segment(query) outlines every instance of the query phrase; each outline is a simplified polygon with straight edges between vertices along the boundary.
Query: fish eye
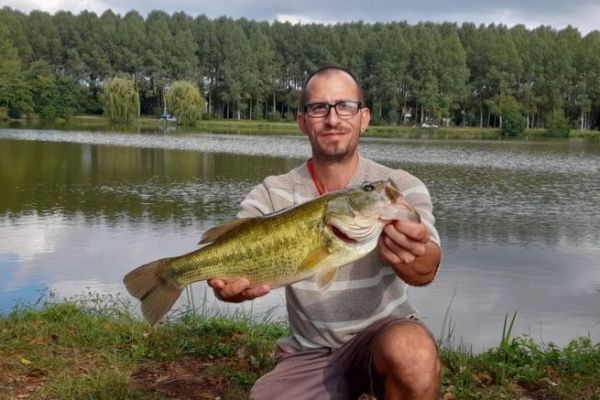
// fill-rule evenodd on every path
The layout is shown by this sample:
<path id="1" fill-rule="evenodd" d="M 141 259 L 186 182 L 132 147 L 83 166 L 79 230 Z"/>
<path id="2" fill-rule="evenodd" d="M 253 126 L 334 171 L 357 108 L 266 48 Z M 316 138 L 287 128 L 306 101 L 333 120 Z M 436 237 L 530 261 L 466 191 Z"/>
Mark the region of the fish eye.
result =
<path id="1" fill-rule="evenodd" d="M 375 190 L 375 186 L 374 185 L 370 183 L 367 183 L 363 185 L 362 188 L 364 191 L 369 192 Z"/>

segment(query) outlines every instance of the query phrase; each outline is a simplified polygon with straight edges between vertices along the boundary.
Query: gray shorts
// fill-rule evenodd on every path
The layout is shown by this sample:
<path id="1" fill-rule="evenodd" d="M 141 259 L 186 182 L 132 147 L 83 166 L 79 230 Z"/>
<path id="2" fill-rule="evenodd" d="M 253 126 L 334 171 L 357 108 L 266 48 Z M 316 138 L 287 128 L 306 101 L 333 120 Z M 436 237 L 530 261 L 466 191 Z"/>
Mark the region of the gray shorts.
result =
<path id="1" fill-rule="evenodd" d="M 358 399 L 361 394 L 368 394 L 383 398 L 383 385 L 381 380 L 372 368 L 373 353 L 379 339 L 389 326 L 399 323 L 419 324 L 428 332 L 427 328 L 421 321 L 414 319 L 400 319 L 393 317 L 388 317 L 374 323 L 359 333 L 351 340 L 338 349 L 318 349 L 289 353 L 285 353 L 278 348 L 275 355 L 277 363 L 274 369 L 257 380 L 250 393 L 250 399 L 255 400 L 310 400 L 347 400 Z"/>

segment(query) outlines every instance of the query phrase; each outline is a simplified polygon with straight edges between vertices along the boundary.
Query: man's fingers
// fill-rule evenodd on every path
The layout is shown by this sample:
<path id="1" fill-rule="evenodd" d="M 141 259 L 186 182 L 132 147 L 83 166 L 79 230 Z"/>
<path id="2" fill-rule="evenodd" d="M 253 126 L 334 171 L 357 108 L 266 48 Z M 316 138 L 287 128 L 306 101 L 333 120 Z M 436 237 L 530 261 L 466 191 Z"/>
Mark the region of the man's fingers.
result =
<path id="1" fill-rule="evenodd" d="M 254 287 L 250 287 L 250 283 L 248 279 L 242 278 L 229 283 L 219 279 L 212 279 L 207 281 L 210 287 L 214 288 L 221 300 L 229 302 L 241 302 L 247 300 L 251 300 L 269 293 L 271 287 L 265 284 Z"/>
<path id="2" fill-rule="evenodd" d="M 400 231 L 392 224 L 388 224 L 384 229 L 384 235 L 382 235 L 393 243 L 387 243 L 392 249 L 408 251 L 414 255 L 419 256 L 424 255 L 426 251 L 426 247 L 424 242 L 415 240 Z"/>
<path id="3" fill-rule="evenodd" d="M 428 242 L 429 234 L 425 226 L 421 223 L 416 223 L 411 221 L 405 220 L 397 220 L 387 226 L 392 225 L 396 231 L 400 232 L 405 235 L 409 238 L 415 241 Z"/>
<path id="4" fill-rule="evenodd" d="M 244 296 L 245 295 L 246 299 L 252 299 L 265 295 L 270 292 L 270 288 L 271 289 L 269 285 L 259 285 L 259 286 L 248 289 L 243 292 Z"/>
<path id="5" fill-rule="evenodd" d="M 383 260 L 391 264 L 410 263 L 415 260 L 415 256 L 408 251 L 403 248 L 399 246 L 392 240 L 388 236 L 383 235 L 380 239 L 379 248 L 380 255 Z"/>
<path id="6" fill-rule="evenodd" d="M 220 290 L 224 288 L 226 284 L 225 283 L 223 280 L 217 279 L 209 279 L 207 282 L 208 285 L 212 288 L 216 290 Z"/>
<path id="7" fill-rule="evenodd" d="M 220 295 L 224 298 L 227 299 L 235 297 L 241 294 L 245 290 L 249 288 L 250 284 L 249 279 L 242 278 L 225 285 L 220 291 Z"/>

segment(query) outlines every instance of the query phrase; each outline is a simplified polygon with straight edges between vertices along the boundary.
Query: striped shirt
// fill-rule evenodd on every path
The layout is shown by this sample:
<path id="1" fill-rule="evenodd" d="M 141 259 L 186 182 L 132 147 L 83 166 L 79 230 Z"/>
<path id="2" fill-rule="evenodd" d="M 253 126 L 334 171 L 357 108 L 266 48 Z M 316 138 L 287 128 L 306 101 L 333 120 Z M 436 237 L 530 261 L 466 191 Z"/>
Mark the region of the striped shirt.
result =
<path id="1" fill-rule="evenodd" d="M 415 314 L 415 310 L 409 303 L 407 297 L 407 284 L 400 279 L 389 266 L 381 262 L 376 249 L 367 256 L 338 270 L 333 283 L 324 292 L 318 288 L 314 277 L 286 286 L 286 302 L 291 336 L 279 344 L 290 351 L 323 347 L 338 348 L 367 326 L 387 316 L 407 317 Z M 241 204 L 240 218 L 260 216 L 304 203 L 317 197 L 318 193 L 307 168 L 304 164 L 283 175 L 268 177 L 251 191 Z M 390 168 L 361 157 L 357 168 L 348 186 L 353 186 L 369 181 L 392 179 L 406 199 L 419 211 L 423 222 L 430 234 L 430 240 L 439 245 L 440 241 L 435 227 L 431 201 L 427 188 L 419 179 L 405 171 Z"/>

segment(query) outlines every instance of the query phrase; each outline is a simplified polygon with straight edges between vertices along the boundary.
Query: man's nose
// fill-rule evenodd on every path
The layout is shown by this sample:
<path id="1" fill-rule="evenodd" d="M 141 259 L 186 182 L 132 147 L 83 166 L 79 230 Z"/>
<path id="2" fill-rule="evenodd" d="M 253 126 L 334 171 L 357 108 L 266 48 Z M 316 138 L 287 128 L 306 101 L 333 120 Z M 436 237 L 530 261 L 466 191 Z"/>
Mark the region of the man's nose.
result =
<path id="1" fill-rule="evenodd" d="M 338 124 L 340 119 L 336 109 L 335 107 L 331 107 L 327 116 L 326 115 L 326 120 L 327 124 L 332 125 L 336 125 Z"/>

